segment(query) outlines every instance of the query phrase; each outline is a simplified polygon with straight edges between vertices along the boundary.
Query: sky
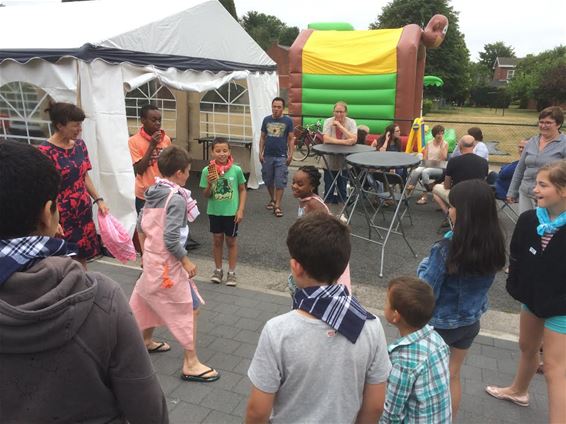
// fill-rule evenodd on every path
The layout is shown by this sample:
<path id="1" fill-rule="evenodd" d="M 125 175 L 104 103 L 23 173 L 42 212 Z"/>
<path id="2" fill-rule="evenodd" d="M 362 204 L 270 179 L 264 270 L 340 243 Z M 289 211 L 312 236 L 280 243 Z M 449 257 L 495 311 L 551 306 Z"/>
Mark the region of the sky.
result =
<path id="1" fill-rule="evenodd" d="M 459 27 L 464 36 L 472 61 L 477 61 L 484 45 L 500 41 L 514 48 L 517 57 L 523 57 L 528 54 L 535 54 L 566 44 L 566 0 L 540 0 L 536 2 L 531 0 L 449 0 L 450 4 L 459 15 Z M 296 26 L 304 30 L 310 22 L 347 22 L 353 25 L 355 29 L 368 29 L 369 24 L 376 20 L 382 9 L 389 1 L 382 0 L 234 0 L 239 18 L 251 10 L 275 16 L 289 26 Z M 0 0 L 7 5 L 58 1 L 56 0 Z M 117 1 L 131 1 L 134 5 L 137 0 L 113 0 Z"/>

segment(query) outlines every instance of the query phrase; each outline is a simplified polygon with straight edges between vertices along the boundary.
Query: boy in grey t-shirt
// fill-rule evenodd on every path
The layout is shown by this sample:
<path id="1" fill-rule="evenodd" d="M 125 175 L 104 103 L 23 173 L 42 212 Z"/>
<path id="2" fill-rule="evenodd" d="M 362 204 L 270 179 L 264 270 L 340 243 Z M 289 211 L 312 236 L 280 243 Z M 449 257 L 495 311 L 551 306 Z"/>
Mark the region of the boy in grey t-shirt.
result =
<path id="1" fill-rule="evenodd" d="M 291 257 L 291 271 L 298 287 L 293 300 L 295 310 L 276 317 L 267 322 L 262 332 L 248 375 L 253 385 L 247 406 L 246 423 L 270 422 L 275 423 L 289 422 L 330 423 L 377 422 L 383 409 L 386 382 L 391 366 L 388 356 L 386 340 L 380 321 L 362 307 L 345 286 L 335 283 L 348 263 L 351 247 L 348 227 L 329 214 L 309 214 L 295 222 L 289 231 L 287 242 Z"/>

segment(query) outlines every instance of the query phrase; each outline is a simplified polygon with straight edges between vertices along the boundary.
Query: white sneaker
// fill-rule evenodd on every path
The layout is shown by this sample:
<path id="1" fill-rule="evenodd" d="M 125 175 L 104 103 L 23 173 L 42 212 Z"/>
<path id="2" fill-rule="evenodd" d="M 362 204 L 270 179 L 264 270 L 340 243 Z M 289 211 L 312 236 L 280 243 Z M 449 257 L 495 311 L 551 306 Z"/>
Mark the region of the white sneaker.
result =
<path id="1" fill-rule="evenodd" d="M 235 287 L 237 284 L 237 280 L 235 272 L 229 272 L 227 273 L 226 286 L 228 286 Z"/>
<path id="2" fill-rule="evenodd" d="M 210 279 L 212 282 L 217 284 L 221 284 L 223 277 L 223 270 L 214 270 L 213 274 Z"/>

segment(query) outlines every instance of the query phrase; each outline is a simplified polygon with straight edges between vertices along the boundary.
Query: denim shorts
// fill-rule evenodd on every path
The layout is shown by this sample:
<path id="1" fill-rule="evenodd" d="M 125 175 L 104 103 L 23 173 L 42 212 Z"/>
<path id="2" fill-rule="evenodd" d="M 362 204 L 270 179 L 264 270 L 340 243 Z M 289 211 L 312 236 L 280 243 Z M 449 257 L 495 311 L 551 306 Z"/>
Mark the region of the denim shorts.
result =
<path id="1" fill-rule="evenodd" d="M 288 173 L 287 158 L 285 157 L 277 157 L 265 156 L 262 168 L 262 178 L 267 187 L 271 187 L 275 186 L 276 189 L 282 189 L 286 188 L 287 184 Z"/>
<path id="2" fill-rule="evenodd" d="M 193 306 L 193 310 L 197 310 L 200 307 L 201 303 L 195 291 L 192 286 L 193 285 L 189 285 L 191 293 Z"/>
<path id="3" fill-rule="evenodd" d="M 560 334 L 566 334 L 566 315 L 560 315 L 544 319 L 544 327 L 550 330 Z M 527 311 L 532 314 L 532 313 L 526 305 L 522 304 L 522 309 Z"/>
<path id="4" fill-rule="evenodd" d="M 470 325 L 456 328 L 454 329 L 443 329 L 435 328 L 436 332 L 441 336 L 446 344 L 450 347 L 466 350 L 470 348 L 475 338 L 479 333 L 480 327 L 480 320 Z"/>

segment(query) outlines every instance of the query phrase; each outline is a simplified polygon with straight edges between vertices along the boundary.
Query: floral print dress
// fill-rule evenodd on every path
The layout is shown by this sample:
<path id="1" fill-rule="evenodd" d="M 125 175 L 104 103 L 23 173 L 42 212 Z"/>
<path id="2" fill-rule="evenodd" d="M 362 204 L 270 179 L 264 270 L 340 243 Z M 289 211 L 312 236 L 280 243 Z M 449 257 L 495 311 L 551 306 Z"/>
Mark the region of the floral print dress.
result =
<path id="1" fill-rule="evenodd" d="M 78 249 L 78 256 L 85 259 L 90 259 L 100 255 L 100 245 L 93 220 L 92 203 L 86 187 L 86 179 L 87 173 L 92 167 L 90 162 L 86 145 L 83 140 L 77 139 L 73 147 L 66 149 L 45 141 L 38 147 L 40 151 L 50 158 L 61 175 L 61 186 L 57 200 L 60 217 L 60 223 L 64 231 L 64 239 L 69 242 L 74 243 Z"/>

